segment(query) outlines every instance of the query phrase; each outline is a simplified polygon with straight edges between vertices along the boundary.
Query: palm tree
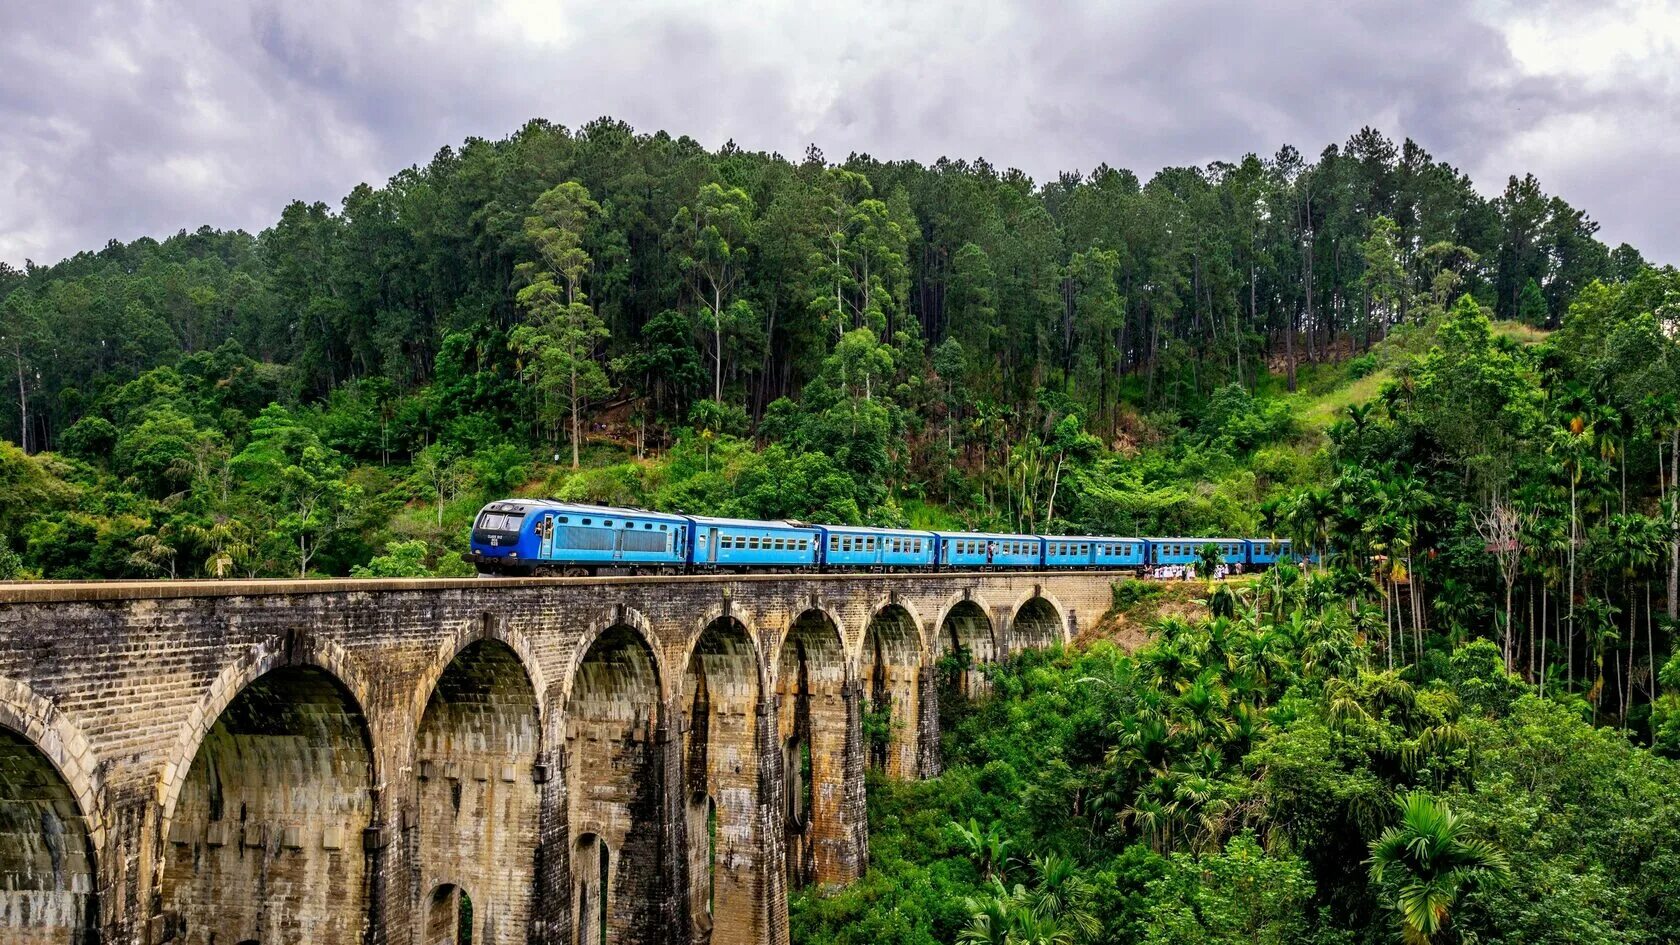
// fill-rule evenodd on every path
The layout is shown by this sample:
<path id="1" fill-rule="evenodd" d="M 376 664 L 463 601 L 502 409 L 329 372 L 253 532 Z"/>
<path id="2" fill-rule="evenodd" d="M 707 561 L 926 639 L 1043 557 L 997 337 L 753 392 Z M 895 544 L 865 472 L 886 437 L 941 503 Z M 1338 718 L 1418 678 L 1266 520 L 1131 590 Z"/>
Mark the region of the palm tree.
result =
<path id="1" fill-rule="evenodd" d="M 972 817 L 966 825 L 959 822 L 952 825 L 958 843 L 981 870 L 982 877 L 988 879 L 1001 873 L 1002 868 L 1008 859 L 1012 845 L 995 824 L 982 829 Z"/>
<path id="2" fill-rule="evenodd" d="M 1371 846 L 1368 860 L 1373 883 L 1390 884 L 1403 940 L 1411 945 L 1430 945 L 1450 922 L 1451 912 L 1466 884 L 1503 877 L 1508 871 L 1503 853 L 1484 840 L 1465 837 L 1464 825 L 1446 804 L 1435 801 L 1419 790 L 1395 798 L 1401 821 L 1387 828 Z"/>

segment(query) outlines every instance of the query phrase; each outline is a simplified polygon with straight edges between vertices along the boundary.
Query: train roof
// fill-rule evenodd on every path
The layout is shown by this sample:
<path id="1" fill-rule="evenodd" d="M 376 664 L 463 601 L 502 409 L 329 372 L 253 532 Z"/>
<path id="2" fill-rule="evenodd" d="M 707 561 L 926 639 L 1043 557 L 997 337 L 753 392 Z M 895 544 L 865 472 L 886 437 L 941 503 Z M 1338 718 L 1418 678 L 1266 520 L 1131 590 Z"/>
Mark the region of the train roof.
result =
<path id="1" fill-rule="evenodd" d="M 498 506 L 517 505 L 530 509 L 534 508 L 571 514 L 608 516 L 628 518 L 635 517 L 672 521 L 686 521 L 685 516 L 636 508 L 566 502 L 550 499 L 509 499 L 489 504 L 488 509 Z"/>
<path id="2" fill-rule="evenodd" d="M 1203 543 L 1236 542 L 1250 541 L 1250 539 L 1235 537 L 1174 536 L 1151 538 L 1147 540 L 1155 543 L 1174 542 L 1179 543 L 1196 542 Z"/>
<path id="3" fill-rule="evenodd" d="M 1102 542 L 1133 542 L 1141 540 L 1135 537 L 1113 536 L 1058 535 L 1039 535 L 1047 541 Z"/>
<path id="4" fill-rule="evenodd" d="M 936 533 L 930 531 L 866 526 L 834 525 L 795 522 L 794 524 L 842 533 L 860 533 L 909 537 L 933 537 Z"/>
<path id="5" fill-rule="evenodd" d="M 744 528 L 788 528 L 815 531 L 812 526 L 792 522 L 784 520 L 753 520 L 695 515 L 693 516 L 682 516 L 702 525 Z"/>
<path id="6" fill-rule="evenodd" d="M 982 539 L 1018 540 L 1038 540 L 1039 536 L 1028 534 L 1000 533 L 980 533 L 945 531 L 941 531 L 932 533 L 944 538 L 962 540 L 981 538 Z"/>

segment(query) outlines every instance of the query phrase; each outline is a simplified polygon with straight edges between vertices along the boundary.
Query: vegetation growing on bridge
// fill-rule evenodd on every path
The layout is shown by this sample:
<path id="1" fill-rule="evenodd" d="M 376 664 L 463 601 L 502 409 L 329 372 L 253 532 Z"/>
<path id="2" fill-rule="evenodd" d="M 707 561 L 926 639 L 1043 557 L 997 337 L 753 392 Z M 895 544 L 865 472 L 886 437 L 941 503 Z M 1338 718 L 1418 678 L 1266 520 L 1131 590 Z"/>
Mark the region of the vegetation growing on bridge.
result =
<path id="1" fill-rule="evenodd" d="M 945 734 L 946 773 L 931 783 L 870 782 L 871 871 L 843 892 L 802 892 L 792 904 L 795 943 L 1077 943 L 1628 942 L 1673 940 L 1680 932 L 1673 885 L 1680 849 L 1680 768 L 1659 753 L 1635 746 L 1620 732 L 1591 725 L 1587 707 L 1547 699 L 1505 670 L 1500 650 L 1487 640 L 1427 650 L 1421 662 L 1390 667 L 1329 575 L 1301 577 L 1288 570 L 1239 591 L 1231 617 L 1162 620 L 1155 641 L 1130 656 L 1103 642 L 1081 651 L 1027 654 L 991 673 L 995 692 Z"/>

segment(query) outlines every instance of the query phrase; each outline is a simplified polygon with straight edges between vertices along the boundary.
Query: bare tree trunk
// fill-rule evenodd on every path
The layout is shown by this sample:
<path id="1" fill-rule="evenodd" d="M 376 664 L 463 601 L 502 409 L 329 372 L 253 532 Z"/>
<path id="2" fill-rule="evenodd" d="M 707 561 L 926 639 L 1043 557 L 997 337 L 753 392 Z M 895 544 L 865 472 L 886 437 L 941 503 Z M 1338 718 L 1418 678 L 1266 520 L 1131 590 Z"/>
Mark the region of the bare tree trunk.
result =
<path id="1" fill-rule="evenodd" d="M 713 305 L 714 319 L 714 360 L 715 364 L 714 379 L 714 400 L 721 404 L 722 355 L 721 300 L 721 292 L 714 283 L 714 301 Z"/>
<path id="2" fill-rule="evenodd" d="M 26 374 L 20 348 L 14 351 L 14 362 L 17 370 L 18 398 L 20 415 L 19 440 L 21 449 L 27 455 L 31 452 L 30 431 L 30 421 L 27 403 Z"/>
<path id="3" fill-rule="evenodd" d="M 574 360 L 574 365 L 572 369 L 570 378 L 571 406 L 571 438 L 572 468 L 577 470 L 580 466 L 580 400 L 578 390 L 578 373 Z"/>
<path id="4" fill-rule="evenodd" d="M 1666 604 L 1668 617 L 1673 620 L 1680 616 L 1680 534 L 1670 539 L 1670 567 L 1668 579 Z M 1680 496 L 1680 425 L 1672 431 L 1670 455 L 1670 475 L 1669 496 L 1671 516 L 1677 496 Z"/>

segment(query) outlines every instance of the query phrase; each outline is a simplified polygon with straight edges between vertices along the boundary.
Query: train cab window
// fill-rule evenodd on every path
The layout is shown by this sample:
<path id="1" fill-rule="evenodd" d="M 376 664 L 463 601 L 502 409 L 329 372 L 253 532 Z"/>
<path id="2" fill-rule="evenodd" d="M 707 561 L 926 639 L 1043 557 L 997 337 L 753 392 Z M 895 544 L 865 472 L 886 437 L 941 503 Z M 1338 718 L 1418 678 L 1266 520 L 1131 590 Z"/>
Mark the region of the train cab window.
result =
<path id="1" fill-rule="evenodd" d="M 581 524 L 587 526 L 592 524 L 592 520 L 588 518 L 581 519 Z"/>
<path id="2" fill-rule="evenodd" d="M 611 527 L 613 523 L 611 520 L 603 520 L 602 527 Z"/>
<path id="3" fill-rule="evenodd" d="M 563 525 L 569 523 L 569 518 L 566 516 L 562 516 L 558 518 L 558 522 Z"/>

